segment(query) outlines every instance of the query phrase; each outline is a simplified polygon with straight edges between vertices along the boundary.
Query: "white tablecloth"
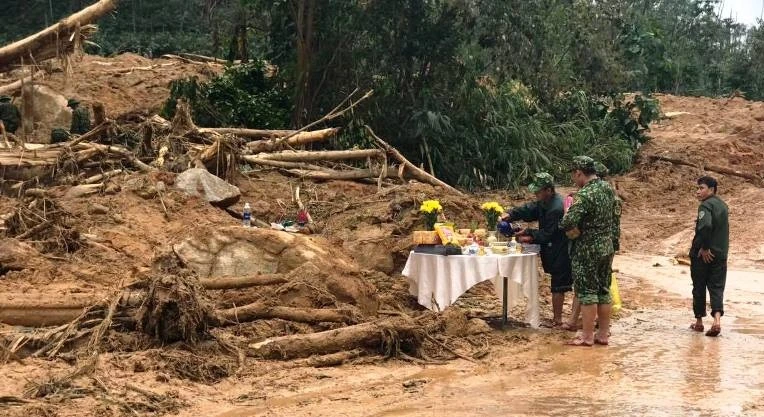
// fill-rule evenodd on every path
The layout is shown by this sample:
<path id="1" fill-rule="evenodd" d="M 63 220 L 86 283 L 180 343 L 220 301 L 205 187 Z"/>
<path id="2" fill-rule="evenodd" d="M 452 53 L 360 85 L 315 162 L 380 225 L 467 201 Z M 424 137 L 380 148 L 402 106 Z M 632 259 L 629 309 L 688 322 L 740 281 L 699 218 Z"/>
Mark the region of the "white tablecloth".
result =
<path id="1" fill-rule="evenodd" d="M 443 310 L 473 286 L 483 281 L 492 280 L 497 295 L 501 300 L 503 292 L 503 276 L 508 278 L 508 310 L 517 306 L 523 297 L 527 298 L 526 321 L 533 327 L 539 327 L 538 271 L 536 254 L 530 254 L 474 256 L 453 255 L 445 256 L 411 252 L 402 273 L 409 281 L 411 295 L 416 296 L 419 303 L 432 310 Z"/>

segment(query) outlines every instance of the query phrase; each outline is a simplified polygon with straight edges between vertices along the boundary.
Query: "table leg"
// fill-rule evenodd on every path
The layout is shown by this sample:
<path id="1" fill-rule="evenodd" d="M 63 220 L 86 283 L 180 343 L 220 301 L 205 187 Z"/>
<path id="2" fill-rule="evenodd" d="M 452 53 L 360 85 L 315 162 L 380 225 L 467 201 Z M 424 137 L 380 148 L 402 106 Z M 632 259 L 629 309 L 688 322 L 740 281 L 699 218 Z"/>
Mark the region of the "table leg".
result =
<path id="1" fill-rule="evenodd" d="M 506 327 L 508 319 L 508 279 L 505 275 L 503 278 L 503 283 L 502 306 L 502 328 Z"/>

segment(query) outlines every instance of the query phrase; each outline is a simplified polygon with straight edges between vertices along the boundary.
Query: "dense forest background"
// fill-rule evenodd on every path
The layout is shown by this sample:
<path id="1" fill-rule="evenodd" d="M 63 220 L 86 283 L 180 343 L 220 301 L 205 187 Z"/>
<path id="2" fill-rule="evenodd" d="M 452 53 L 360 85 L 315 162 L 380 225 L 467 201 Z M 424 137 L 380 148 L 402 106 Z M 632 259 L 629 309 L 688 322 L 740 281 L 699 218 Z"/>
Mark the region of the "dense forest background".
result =
<path id="1" fill-rule="evenodd" d="M 659 115 L 656 104 L 648 95 L 655 92 L 715 96 L 736 92 L 750 99 L 764 99 L 764 29 L 760 23 L 752 28 L 716 14 L 717 0 L 330 0 L 121 0 L 116 13 L 99 21 L 99 32 L 88 52 L 108 55 L 130 51 L 154 58 L 166 53 L 191 52 L 248 62 L 205 85 L 189 79 L 173 84 L 173 99 L 183 95 L 192 99 L 196 119 L 207 125 L 235 125 L 255 127 L 299 127 L 322 116 L 356 89 L 376 91 L 374 96 L 343 121 L 345 133 L 338 139 L 344 147 L 367 141 L 362 126 L 368 124 L 417 162 L 444 179 L 468 188 L 521 185 L 533 171 L 544 169 L 563 177 L 569 156 L 586 153 L 605 162 L 614 173 L 630 168 L 639 145 L 646 140 L 645 127 Z M 0 0 L 0 45 L 28 35 L 91 3 L 84 0 Z M 278 69 L 272 75 L 266 62 Z M 624 98 L 622 92 L 641 92 Z"/>

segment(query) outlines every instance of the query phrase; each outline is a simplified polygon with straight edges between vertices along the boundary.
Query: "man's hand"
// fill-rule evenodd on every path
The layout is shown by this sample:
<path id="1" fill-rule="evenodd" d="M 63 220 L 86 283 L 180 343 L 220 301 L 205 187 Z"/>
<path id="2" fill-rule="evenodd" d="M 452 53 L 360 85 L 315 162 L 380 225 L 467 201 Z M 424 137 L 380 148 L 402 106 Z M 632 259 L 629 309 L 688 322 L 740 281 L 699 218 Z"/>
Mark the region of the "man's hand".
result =
<path id="1" fill-rule="evenodd" d="M 565 233 L 568 238 L 572 240 L 577 239 L 580 235 L 581 234 L 580 230 L 576 227 L 566 231 Z"/>
<path id="2" fill-rule="evenodd" d="M 525 228 L 523 228 L 514 233 L 516 234 L 515 235 L 519 238 L 519 237 L 527 235 L 527 229 Z"/>
<path id="3" fill-rule="evenodd" d="M 509 213 L 505 212 L 503 213 L 502 213 L 499 219 L 500 220 L 505 221 L 509 221 Z"/>
<path id="4" fill-rule="evenodd" d="M 532 243 L 533 239 L 531 236 L 527 235 L 522 235 L 517 238 L 517 241 L 521 243 L 525 243 L 528 244 Z"/>
<path id="5" fill-rule="evenodd" d="M 710 263 L 714 260 L 715 256 L 711 251 L 710 249 L 701 249 L 699 252 L 699 257 L 706 263 Z"/>

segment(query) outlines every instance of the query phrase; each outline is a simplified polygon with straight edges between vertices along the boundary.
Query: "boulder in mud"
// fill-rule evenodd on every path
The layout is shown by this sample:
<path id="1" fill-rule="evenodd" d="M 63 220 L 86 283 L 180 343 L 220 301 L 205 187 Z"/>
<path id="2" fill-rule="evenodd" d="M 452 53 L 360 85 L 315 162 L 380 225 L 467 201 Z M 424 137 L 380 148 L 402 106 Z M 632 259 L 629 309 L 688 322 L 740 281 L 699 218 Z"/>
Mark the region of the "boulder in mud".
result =
<path id="1" fill-rule="evenodd" d="M 188 195 L 201 198 L 213 205 L 224 208 L 235 204 L 240 198 L 241 194 L 239 188 L 233 185 L 201 168 L 193 168 L 185 171 L 177 176 L 175 180 L 175 186 Z"/>

